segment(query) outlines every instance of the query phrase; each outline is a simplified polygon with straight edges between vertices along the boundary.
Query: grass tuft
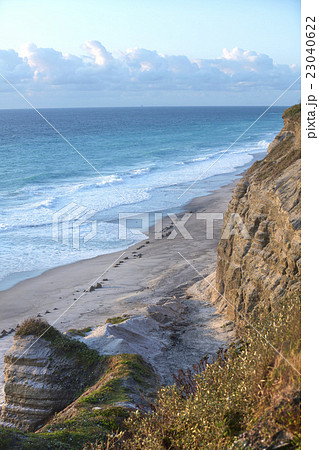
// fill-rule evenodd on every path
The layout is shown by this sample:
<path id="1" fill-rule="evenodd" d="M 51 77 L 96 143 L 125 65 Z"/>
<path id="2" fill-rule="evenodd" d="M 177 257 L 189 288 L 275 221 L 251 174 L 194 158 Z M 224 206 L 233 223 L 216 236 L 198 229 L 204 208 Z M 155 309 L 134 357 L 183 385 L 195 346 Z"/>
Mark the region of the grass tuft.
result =
<path id="1" fill-rule="evenodd" d="M 55 339 L 61 335 L 58 330 L 48 324 L 48 322 L 40 318 L 31 317 L 23 321 L 21 325 L 18 328 L 15 334 L 16 337 L 23 337 L 31 335 L 39 337 L 43 337 L 44 339 L 49 340 Z"/>
<path id="2" fill-rule="evenodd" d="M 92 331 L 92 327 L 85 327 L 87 328 L 79 329 L 70 329 L 66 332 L 70 335 L 73 336 L 78 336 L 85 337 L 87 333 L 91 332 Z"/>
<path id="3" fill-rule="evenodd" d="M 15 338 L 22 338 L 28 336 L 33 336 L 40 337 L 50 342 L 50 345 L 57 351 L 67 357 L 72 358 L 84 369 L 92 367 L 102 359 L 97 351 L 91 349 L 85 344 L 62 334 L 58 330 L 51 326 L 47 322 L 40 318 L 27 318 L 19 327 L 15 335 Z"/>
<path id="4" fill-rule="evenodd" d="M 129 317 L 125 317 L 117 316 L 118 317 L 109 318 L 106 320 L 106 324 L 119 324 L 127 320 L 128 320 Z"/>

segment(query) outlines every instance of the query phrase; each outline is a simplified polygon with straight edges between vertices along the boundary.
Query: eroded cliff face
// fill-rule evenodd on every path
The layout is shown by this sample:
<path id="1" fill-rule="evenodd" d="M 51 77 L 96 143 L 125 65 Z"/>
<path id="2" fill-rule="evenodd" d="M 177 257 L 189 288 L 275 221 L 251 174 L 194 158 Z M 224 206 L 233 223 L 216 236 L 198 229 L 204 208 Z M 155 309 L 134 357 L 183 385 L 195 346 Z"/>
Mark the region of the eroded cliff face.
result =
<path id="1" fill-rule="evenodd" d="M 227 314 L 234 320 L 238 320 L 241 315 L 251 314 L 257 305 L 271 309 L 279 298 L 299 288 L 300 278 L 300 198 L 301 194 L 300 175 L 301 142 L 300 137 L 300 104 L 286 110 L 283 115 L 284 125 L 281 131 L 269 146 L 267 155 L 263 160 L 255 162 L 238 184 L 234 191 L 225 216 L 222 237 L 219 243 L 215 286 L 217 291 L 212 291 L 213 300 L 218 302 L 219 306 L 226 309 Z"/>
<path id="2" fill-rule="evenodd" d="M 78 354 L 78 348 L 75 352 L 62 351 L 56 347 L 49 341 L 33 335 L 20 337 L 15 336 L 14 344 L 5 355 L 5 402 L 1 411 L 0 425 L 8 427 L 18 428 L 25 431 L 33 431 L 43 424 L 56 412 L 61 410 L 73 401 L 83 390 L 89 384 L 96 380 L 97 366 L 91 355 L 83 355 L 83 362 L 86 356 L 93 361 L 84 366 Z"/>

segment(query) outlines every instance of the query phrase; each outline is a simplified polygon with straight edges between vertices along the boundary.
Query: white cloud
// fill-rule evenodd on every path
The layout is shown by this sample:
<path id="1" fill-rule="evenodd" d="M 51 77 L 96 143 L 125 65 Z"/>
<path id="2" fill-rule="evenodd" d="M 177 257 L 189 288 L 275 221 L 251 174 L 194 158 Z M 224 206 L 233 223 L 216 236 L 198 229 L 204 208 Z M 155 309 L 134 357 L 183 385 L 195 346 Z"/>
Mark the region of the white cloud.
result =
<path id="1" fill-rule="evenodd" d="M 33 71 L 26 61 L 25 61 L 13 50 L 0 50 L 0 72 L 4 77 L 9 78 L 11 83 L 22 83 L 27 82 L 31 79 L 33 75 Z M 4 89 L 1 82 L 0 89 Z"/>
<path id="2" fill-rule="evenodd" d="M 33 78 L 34 82 L 43 83 L 48 84 L 48 85 L 77 83 L 79 76 L 78 71 L 82 69 L 83 63 L 82 59 L 73 55 L 64 54 L 51 48 L 38 48 L 35 44 L 29 43 L 22 46 L 20 50 L 19 55 L 28 65 L 33 72 Z"/>
<path id="3" fill-rule="evenodd" d="M 91 55 L 95 64 L 101 66 L 105 66 L 110 63 L 111 63 L 115 60 L 114 59 L 111 53 L 107 51 L 103 45 L 100 42 L 91 40 L 92 41 L 88 41 L 81 47 L 85 50 Z"/>
<path id="4" fill-rule="evenodd" d="M 290 66 L 277 64 L 267 55 L 237 48 L 230 50 L 224 49 L 222 56 L 211 59 L 196 59 L 192 60 L 183 55 L 175 56 L 166 55 L 141 48 L 129 49 L 125 52 L 120 53 L 116 59 L 99 41 L 87 41 L 82 47 L 87 54 L 80 57 L 69 54 L 64 54 L 51 48 L 39 48 L 33 43 L 24 44 L 18 53 L 13 50 L 0 50 L 0 72 L 21 89 L 35 90 L 66 89 L 74 91 L 115 91 L 126 92 L 179 91 L 183 90 L 192 91 L 236 91 L 241 92 L 248 89 L 283 90 L 296 79 L 300 72 L 300 68 L 294 64 Z M 0 89 L 6 89 L 1 82 Z M 295 89 L 299 88 L 296 83 Z"/>

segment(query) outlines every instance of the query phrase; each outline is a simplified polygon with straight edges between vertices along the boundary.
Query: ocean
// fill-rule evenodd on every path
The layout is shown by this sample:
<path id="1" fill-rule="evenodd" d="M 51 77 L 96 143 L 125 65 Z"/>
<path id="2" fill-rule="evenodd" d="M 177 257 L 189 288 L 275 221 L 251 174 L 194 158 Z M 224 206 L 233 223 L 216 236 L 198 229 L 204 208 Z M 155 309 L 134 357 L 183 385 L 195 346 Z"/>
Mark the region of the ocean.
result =
<path id="1" fill-rule="evenodd" d="M 1 168 L 0 191 L 1 210 L 0 215 L 0 290 L 7 289 L 21 280 L 35 276 L 50 268 L 126 248 L 142 238 L 129 231 L 126 239 L 119 239 L 117 220 L 119 213 L 176 212 L 191 199 L 227 184 L 250 165 L 255 157 L 264 155 L 269 144 L 282 127 L 282 113 L 286 107 L 273 107 L 223 155 L 222 154 L 264 111 L 266 107 L 140 107 L 136 108 L 104 108 L 40 109 L 41 114 L 72 144 L 73 148 L 33 110 L 0 110 L 0 164 Z M 75 245 L 72 233 L 74 225 L 70 219 L 65 226 L 72 228 L 62 239 L 63 230 L 55 221 L 61 210 L 66 211 L 70 206 L 89 217 L 80 228 L 79 245 Z M 86 237 L 93 229 L 92 221 L 96 223 L 96 231 L 86 243 Z"/>

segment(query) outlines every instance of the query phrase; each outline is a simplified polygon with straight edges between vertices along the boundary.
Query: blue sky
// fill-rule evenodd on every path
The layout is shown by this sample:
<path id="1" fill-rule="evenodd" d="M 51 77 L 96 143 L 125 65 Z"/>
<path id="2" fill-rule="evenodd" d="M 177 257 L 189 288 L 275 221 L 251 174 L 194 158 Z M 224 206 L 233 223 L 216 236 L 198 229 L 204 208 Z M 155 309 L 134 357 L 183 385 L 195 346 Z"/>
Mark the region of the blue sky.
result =
<path id="1" fill-rule="evenodd" d="M 269 104 L 300 74 L 300 2 L 296 0 L 236 0 L 223 1 L 215 0 L 137 0 L 91 0 L 43 1 L 27 0 L 0 0 L 0 72 L 38 107 L 165 105 Z M 0 108 L 23 107 L 25 103 L 0 80 Z M 298 83 L 278 103 L 287 105 L 298 101 L 300 95 Z"/>

